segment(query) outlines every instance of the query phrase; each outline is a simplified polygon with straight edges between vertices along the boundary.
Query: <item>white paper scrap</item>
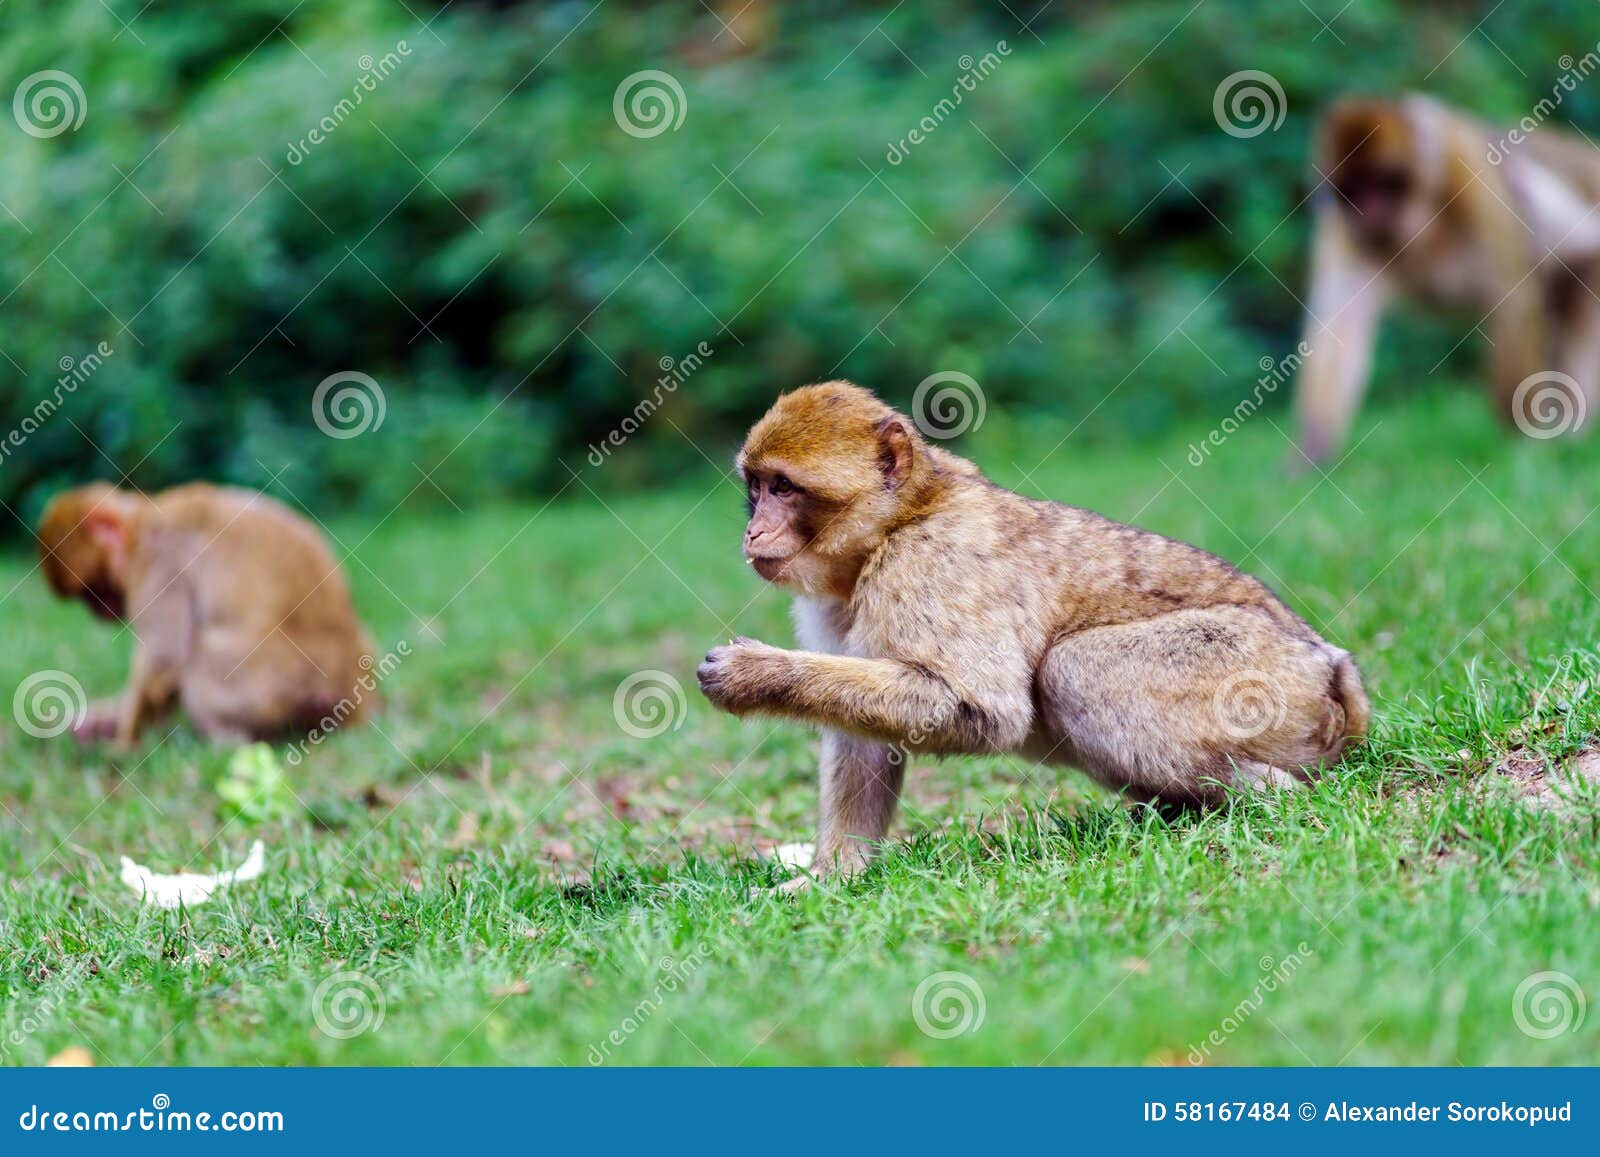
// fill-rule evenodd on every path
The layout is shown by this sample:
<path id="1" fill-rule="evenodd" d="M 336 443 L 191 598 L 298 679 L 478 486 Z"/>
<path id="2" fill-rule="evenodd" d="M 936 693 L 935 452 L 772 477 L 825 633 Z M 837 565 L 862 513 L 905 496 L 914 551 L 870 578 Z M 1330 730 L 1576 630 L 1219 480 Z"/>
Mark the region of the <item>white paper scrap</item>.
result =
<path id="1" fill-rule="evenodd" d="M 264 844 L 257 839 L 252 845 L 244 862 L 237 869 L 212 874 L 182 873 L 171 875 L 157 873 L 125 856 L 121 856 L 121 879 L 131 889 L 142 894 L 146 903 L 168 909 L 183 905 L 191 907 L 206 902 L 219 890 L 232 884 L 256 878 L 264 872 Z"/>
<path id="2" fill-rule="evenodd" d="M 789 843 L 777 847 L 768 853 L 768 858 L 783 866 L 804 871 L 810 869 L 815 857 L 815 845 L 810 843 Z"/>

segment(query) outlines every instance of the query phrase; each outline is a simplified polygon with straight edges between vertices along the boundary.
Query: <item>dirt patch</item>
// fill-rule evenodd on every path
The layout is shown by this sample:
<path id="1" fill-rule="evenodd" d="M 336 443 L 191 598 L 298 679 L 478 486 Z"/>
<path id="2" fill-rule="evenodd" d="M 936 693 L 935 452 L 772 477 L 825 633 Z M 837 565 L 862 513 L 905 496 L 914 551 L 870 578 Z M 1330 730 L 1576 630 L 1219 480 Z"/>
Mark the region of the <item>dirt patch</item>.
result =
<path id="1" fill-rule="evenodd" d="M 1495 773 L 1507 779 L 1526 803 L 1542 810 L 1570 807 L 1578 800 L 1600 788 L 1600 749 L 1586 749 L 1561 764 L 1552 767 L 1542 755 L 1524 750 L 1516 750 L 1507 754 L 1495 768 Z"/>

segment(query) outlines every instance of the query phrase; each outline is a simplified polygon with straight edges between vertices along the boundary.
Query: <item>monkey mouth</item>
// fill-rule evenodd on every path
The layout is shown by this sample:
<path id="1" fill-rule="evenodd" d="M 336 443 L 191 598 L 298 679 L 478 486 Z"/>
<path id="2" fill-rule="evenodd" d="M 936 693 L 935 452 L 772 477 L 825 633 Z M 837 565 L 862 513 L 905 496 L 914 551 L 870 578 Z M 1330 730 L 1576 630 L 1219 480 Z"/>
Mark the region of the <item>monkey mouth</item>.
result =
<path id="1" fill-rule="evenodd" d="M 747 555 L 746 560 L 761 578 L 769 582 L 779 581 L 790 560 L 790 556 L 765 556 Z"/>

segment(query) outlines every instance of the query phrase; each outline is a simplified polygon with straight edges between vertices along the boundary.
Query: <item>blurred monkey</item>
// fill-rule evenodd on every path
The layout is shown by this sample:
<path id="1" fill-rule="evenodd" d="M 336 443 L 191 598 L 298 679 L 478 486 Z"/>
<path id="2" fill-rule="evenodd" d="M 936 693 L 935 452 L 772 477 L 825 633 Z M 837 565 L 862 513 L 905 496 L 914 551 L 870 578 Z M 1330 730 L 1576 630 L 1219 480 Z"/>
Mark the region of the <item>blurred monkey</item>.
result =
<path id="1" fill-rule="evenodd" d="M 1486 315 L 1490 355 L 1488 390 L 1501 419 L 1537 436 L 1587 429 L 1600 392 L 1600 215 L 1600 152 L 1580 139 L 1550 127 L 1497 139 L 1488 127 L 1427 97 L 1411 95 L 1396 99 L 1348 99 L 1335 104 L 1322 119 L 1314 145 L 1319 180 L 1306 337 L 1310 351 L 1299 373 L 1296 400 L 1301 455 L 1312 463 L 1322 461 L 1342 446 L 1366 388 L 1380 314 L 1394 294 L 1471 309 Z"/>
<path id="2" fill-rule="evenodd" d="M 120 696 L 93 705 L 73 733 L 81 740 L 111 738 L 122 748 L 132 747 L 144 726 L 180 704 L 203 736 L 221 743 L 246 742 L 316 725 L 327 715 L 342 723 L 359 723 L 376 708 L 375 697 L 356 689 L 372 662 L 370 641 L 351 604 L 345 579 L 320 534 L 306 520 L 272 499 L 250 491 L 194 483 L 150 496 L 100 483 L 65 492 L 48 504 L 38 533 L 43 573 L 58 597 L 81 599 L 99 618 L 130 623 L 137 639 L 129 681 Z"/>

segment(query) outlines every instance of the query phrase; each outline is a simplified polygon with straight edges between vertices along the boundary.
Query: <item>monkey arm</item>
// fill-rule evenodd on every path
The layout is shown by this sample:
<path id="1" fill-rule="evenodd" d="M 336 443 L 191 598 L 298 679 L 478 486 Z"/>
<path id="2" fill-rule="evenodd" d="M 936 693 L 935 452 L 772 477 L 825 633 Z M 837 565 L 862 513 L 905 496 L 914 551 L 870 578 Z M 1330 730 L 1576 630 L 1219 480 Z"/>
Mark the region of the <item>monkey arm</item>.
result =
<path id="1" fill-rule="evenodd" d="M 1298 375 L 1295 402 L 1302 455 L 1311 462 L 1320 462 L 1342 445 L 1368 383 L 1379 318 L 1389 294 L 1380 268 L 1359 254 L 1344 228 L 1334 207 L 1323 207 L 1316 217 L 1310 296 L 1302 346 L 1307 351 Z"/>
<path id="2" fill-rule="evenodd" d="M 143 727 L 170 709 L 176 699 L 179 687 L 177 666 L 164 663 L 142 645 L 136 650 L 128 683 L 119 702 L 114 742 L 123 750 L 134 746 Z"/>
<path id="3" fill-rule="evenodd" d="M 750 640 L 736 640 L 727 646 L 711 650 L 697 673 L 702 690 L 715 705 L 734 714 L 757 712 L 786 716 L 841 729 L 870 738 L 940 752 L 983 752 L 1007 750 L 1023 742 L 1032 724 L 1031 710 L 1001 704 L 995 697 L 964 691 L 958 681 L 914 663 L 888 658 L 864 658 L 779 649 Z"/>
<path id="4" fill-rule="evenodd" d="M 176 563 L 144 572 L 131 600 L 133 629 L 137 638 L 128 682 L 120 698 L 114 740 L 118 747 L 129 748 L 135 744 L 143 726 L 171 708 L 179 693 L 184 667 L 188 663 L 193 615 L 188 577 Z"/>

